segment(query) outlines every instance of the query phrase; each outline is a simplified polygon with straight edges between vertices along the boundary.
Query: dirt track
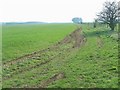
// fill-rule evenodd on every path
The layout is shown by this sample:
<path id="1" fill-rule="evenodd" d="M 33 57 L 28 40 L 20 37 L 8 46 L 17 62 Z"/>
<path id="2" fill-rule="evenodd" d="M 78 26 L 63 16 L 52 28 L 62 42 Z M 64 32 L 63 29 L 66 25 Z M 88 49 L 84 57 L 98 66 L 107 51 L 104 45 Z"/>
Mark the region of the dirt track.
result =
<path id="1" fill-rule="evenodd" d="M 86 42 L 86 37 L 85 39 L 84 35 L 79 34 L 82 32 L 80 31 L 82 30 L 78 29 L 76 30 L 69 35 L 67 36 L 62 40 L 56 44 L 46 49 L 34 52 L 30 54 L 25 55 L 17 58 L 9 61 L 10 62 L 6 62 L 6 63 L 2 65 L 7 66 L 14 64 L 16 64 L 18 62 L 24 62 L 26 60 L 30 59 L 35 56 L 37 56 L 37 54 L 42 54 L 42 53 L 50 51 L 54 49 L 60 49 L 58 48 L 62 45 L 65 45 L 69 43 L 73 43 L 73 46 L 69 48 L 79 48 L 80 46 L 80 45 L 84 44 L 85 40 Z"/>
<path id="2" fill-rule="evenodd" d="M 80 32 L 83 32 L 79 29 L 77 29 L 67 36 L 62 40 L 50 47 L 46 49 L 34 52 L 30 54 L 26 55 L 23 56 L 10 61 L 5 63 L 4 65 L 3 63 L 3 73 L 4 75 L 4 71 L 9 71 L 13 73 L 8 73 L 3 76 L 3 80 L 7 80 L 18 74 L 25 73 L 23 72 L 29 71 L 34 68 L 35 68 L 39 67 L 48 63 L 52 60 L 54 60 L 59 57 L 60 58 L 64 59 L 65 58 L 66 58 L 71 54 L 69 53 L 75 50 L 85 44 L 86 40 L 85 36 Z M 59 74 L 56 75 L 52 77 L 54 78 L 50 78 L 50 80 L 45 81 L 40 85 L 38 86 L 42 87 L 46 87 L 49 83 L 54 81 L 54 79 L 57 80 L 59 75 Z M 24 65 L 25 66 L 20 66 L 19 63 L 23 63 Z M 32 65 L 31 62 L 32 62 L 35 61 Z M 27 62 L 27 66 L 26 68 L 26 64 Z M 60 75 L 62 75 L 61 73 Z M 13 67 L 14 66 L 16 67 Z"/>

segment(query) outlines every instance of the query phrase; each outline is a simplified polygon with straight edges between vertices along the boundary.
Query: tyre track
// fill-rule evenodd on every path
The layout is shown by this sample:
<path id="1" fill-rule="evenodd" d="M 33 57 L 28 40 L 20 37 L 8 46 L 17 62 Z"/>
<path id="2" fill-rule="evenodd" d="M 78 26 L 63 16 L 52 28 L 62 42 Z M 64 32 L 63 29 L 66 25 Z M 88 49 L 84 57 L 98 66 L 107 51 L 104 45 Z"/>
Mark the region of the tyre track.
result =
<path id="1" fill-rule="evenodd" d="M 29 54 L 23 56 L 15 59 L 4 64 L 4 68 L 12 66 L 12 65 L 17 63 L 19 62 L 23 62 L 32 58 L 33 57 L 37 57 L 37 55 L 41 55 L 42 53 L 49 52 L 55 50 L 60 51 L 63 53 L 58 53 L 60 54 L 54 56 L 53 58 L 49 57 L 48 60 L 44 61 L 29 67 L 21 69 L 22 70 L 18 70 L 14 72 L 8 76 L 3 77 L 3 80 L 7 80 L 18 74 L 23 73 L 27 71 L 29 71 L 34 68 L 34 69 L 43 65 L 50 62 L 52 60 L 53 60 L 58 57 L 62 57 L 65 53 L 69 53 L 73 50 L 77 48 L 78 48 L 85 43 L 85 39 L 84 35 L 79 34 L 82 32 L 80 31 L 82 30 L 78 29 L 76 30 L 69 35 L 67 36 L 62 40 L 56 44 L 46 49 L 42 50 Z M 62 45 L 64 46 L 70 43 L 71 43 L 72 43 L 72 46 L 68 48 L 61 49 Z M 63 52 L 64 51 L 66 52 Z"/>

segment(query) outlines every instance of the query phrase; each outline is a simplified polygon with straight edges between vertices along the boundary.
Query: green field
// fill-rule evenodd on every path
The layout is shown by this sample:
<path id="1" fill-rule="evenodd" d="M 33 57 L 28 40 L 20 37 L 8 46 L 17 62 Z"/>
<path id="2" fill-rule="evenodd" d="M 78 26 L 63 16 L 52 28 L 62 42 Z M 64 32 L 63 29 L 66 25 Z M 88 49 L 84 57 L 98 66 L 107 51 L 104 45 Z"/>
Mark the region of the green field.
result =
<path id="1" fill-rule="evenodd" d="M 11 25 L 3 26 L 3 62 L 6 61 L 10 60 L 17 57 L 30 53 L 34 51 L 40 50 L 45 48 L 53 44 L 62 39 L 68 34 L 72 32 L 74 30 L 75 26 L 71 24 L 51 24 L 31 25 L 27 24 L 29 25 Z"/>
<path id="2" fill-rule="evenodd" d="M 37 24 L 29 25 L 25 24 L 15 25 L 4 25 L 3 28 L 2 32 L 3 36 L 2 47 L 3 59 L 3 82 L 2 84 L 3 88 L 19 87 L 20 88 L 38 87 L 53 88 L 109 88 L 118 88 L 118 41 L 117 30 L 115 31 L 111 31 L 104 25 L 98 26 L 97 28 L 93 28 L 93 24 L 83 24 L 81 25 L 82 29 L 82 33 L 78 33 L 81 31 L 77 31 L 79 32 L 75 34 L 69 34 L 76 30 L 76 26 L 73 24 L 68 23 L 64 23 L 62 24 Z M 74 39 L 73 38 L 78 37 L 74 35 L 80 35 L 84 36 L 85 40 L 80 45 L 80 47 L 73 47 L 74 43 L 78 41 Z M 71 36 L 73 35 L 75 36 L 73 37 Z"/>

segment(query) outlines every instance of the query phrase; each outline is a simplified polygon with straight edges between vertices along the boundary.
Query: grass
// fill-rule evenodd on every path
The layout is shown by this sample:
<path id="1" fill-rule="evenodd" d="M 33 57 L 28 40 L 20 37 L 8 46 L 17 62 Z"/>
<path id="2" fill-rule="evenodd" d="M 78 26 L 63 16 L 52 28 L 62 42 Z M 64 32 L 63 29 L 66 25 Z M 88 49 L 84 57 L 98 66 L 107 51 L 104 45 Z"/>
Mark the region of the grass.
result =
<path id="1" fill-rule="evenodd" d="M 43 49 L 51 45 L 64 38 L 65 36 L 73 31 L 75 27 L 73 24 L 43 24 L 39 25 L 11 25 L 3 26 L 3 47 L 2 45 L 3 49 L 3 62 L 6 61 L 13 59 L 17 57 L 19 57 L 32 52 L 35 51 Z"/>
<path id="2" fill-rule="evenodd" d="M 86 45 L 82 48 L 77 53 L 76 55 L 67 60 L 65 60 L 65 62 L 64 66 L 61 67 L 64 72 L 66 72 L 66 76 L 67 78 L 63 80 L 52 83 L 49 87 L 60 87 L 79 88 L 97 88 L 95 87 L 104 88 L 117 88 L 118 86 L 118 46 L 117 48 L 118 43 L 114 40 L 106 36 L 109 36 L 109 34 L 106 34 L 101 36 L 103 39 L 104 43 L 103 47 L 99 48 L 98 47 L 96 41 L 97 41 L 96 36 L 91 37 L 90 34 L 87 34 L 88 39 Z M 91 31 L 94 32 L 94 31 L 95 30 Z M 87 30 L 86 33 L 88 32 Z"/>
<path id="3" fill-rule="evenodd" d="M 3 66 L 3 77 L 5 77 L 10 74 L 12 75 L 10 78 L 3 81 L 3 88 L 14 87 L 40 87 L 40 85 L 43 81 L 47 80 L 51 77 L 60 72 L 64 72 L 65 76 L 65 78 L 57 80 L 48 84 L 47 88 L 118 88 L 118 41 L 115 39 L 110 37 L 117 33 L 116 31 L 112 32 L 109 31 L 107 27 L 102 26 L 95 28 L 92 27 L 92 25 L 83 24 L 82 27 L 84 32 L 87 39 L 87 42 L 82 46 L 78 49 L 74 49 L 70 51 L 66 51 L 66 47 L 67 49 L 71 45 L 65 46 L 64 45 L 60 47 L 59 51 L 54 51 L 54 50 L 51 52 L 49 51 L 42 54 L 43 59 L 41 60 L 34 60 L 30 59 L 30 60 L 19 63 L 13 65 L 9 68 L 4 68 Z M 73 31 L 75 29 L 74 25 L 70 24 L 46 24 L 44 25 L 34 25 L 26 26 L 22 25 L 14 26 L 4 26 L 3 33 L 3 60 L 7 62 L 7 61 L 16 57 L 18 57 L 31 52 L 45 48 L 57 42 Z M 20 66 L 24 70 L 31 67 L 32 65 L 36 65 L 48 59 L 48 56 L 54 56 L 59 55 L 57 54 L 62 53 L 57 57 L 56 57 L 48 63 L 45 64 L 29 70 L 27 70 L 21 73 L 13 73 L 18 71 L 18 66 Z M 44 56 L 45 53 L 47 56 Z M 19 50 L 18 54 L 17 50 Z"/>
<path id="4" fill-rule="evenodd" d="M 66 86 L 65 82 L 68 82 L 66 83 L 74 88 L 79 87 L 84 87 L 82 88 L 88 87 L 92 88 L 99 87 L 105 88 L 107 87 L 112 88 L 116 88 L 118 84 L 118 78 L 117 69 L 113 70 L 110 70 L 114 67 L 118 67 L 118 63 L 117 54 L 118 56 L 117 49 L 117 43 L 114 42 L 114 45 L 112 41 L 110 44 L 110 39 L 106 38 L 104 38 L 105 42 L 105 46 L 100 49 L 96 47 L 96 40 L 93 36 L 93 38 L 89 38 L 88 41 L 84 47 L 85 48 L 81 48 L 81 49 L 75 56 L 70 59 L 66 60 L 67 64 L 67 65 L 64 66 L 62 70 L 67 70 L 65 71 L 68 78 L 62 84 L 59 80 L 58 82 L 60 83 L 53 84 L 53 86 L 51 84 L 51 87 L 58 86 L 61 87 L 66 87 L 65 84 Z M 113 49 L 113 47 L 116 47 L 116 49 Z M 110 46 L 108 46 L 108 41 L 109 43 Z M 60 85 L 58 84 L 61 83 Z"/>

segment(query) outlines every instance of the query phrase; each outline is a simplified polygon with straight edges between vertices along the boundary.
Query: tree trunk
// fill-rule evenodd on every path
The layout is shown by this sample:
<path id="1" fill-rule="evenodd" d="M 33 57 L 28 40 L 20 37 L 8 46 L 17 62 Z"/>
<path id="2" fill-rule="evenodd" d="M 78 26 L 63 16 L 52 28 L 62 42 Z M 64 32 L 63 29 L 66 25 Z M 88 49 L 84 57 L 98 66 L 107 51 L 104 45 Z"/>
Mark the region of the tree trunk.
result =
<path id="1" fill-rule="evenodd" d="M 112 31 L 114 31 L 115 26 L 114 23 L 110 23 L 109 25 Z"/>

